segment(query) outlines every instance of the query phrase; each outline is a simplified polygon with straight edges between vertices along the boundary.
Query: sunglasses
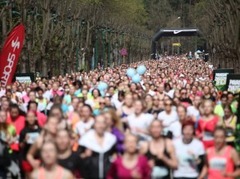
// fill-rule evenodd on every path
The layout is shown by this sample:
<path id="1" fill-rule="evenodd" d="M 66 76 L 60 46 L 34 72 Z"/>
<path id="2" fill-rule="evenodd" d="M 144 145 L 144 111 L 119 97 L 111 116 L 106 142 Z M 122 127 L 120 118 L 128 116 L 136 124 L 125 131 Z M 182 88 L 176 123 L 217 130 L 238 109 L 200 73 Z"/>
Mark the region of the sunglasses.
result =
<path id="1" fill-rule="evenodd" d="M 105 105 L 105 102 L 99 102 L 100 105 Z"/>

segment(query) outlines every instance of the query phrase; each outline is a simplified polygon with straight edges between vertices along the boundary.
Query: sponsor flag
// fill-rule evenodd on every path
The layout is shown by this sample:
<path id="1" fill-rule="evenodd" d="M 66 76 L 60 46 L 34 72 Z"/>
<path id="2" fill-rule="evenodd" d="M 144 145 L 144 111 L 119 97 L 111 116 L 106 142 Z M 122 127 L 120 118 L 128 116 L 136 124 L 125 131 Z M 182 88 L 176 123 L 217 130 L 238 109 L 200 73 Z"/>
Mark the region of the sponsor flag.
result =
<path id="1" fill-rule="evenodd" d="M 15 73 L 19 57 L 23 46 L 25 34 L 25 27 L 22 25 L 24 24 L 21 24 L 17 26 L 11 31 L 6 40 L 2 50 L 0 54 L 0 81 L 3 87 L 4 86 L 11 84 L 13 78 Z"/>

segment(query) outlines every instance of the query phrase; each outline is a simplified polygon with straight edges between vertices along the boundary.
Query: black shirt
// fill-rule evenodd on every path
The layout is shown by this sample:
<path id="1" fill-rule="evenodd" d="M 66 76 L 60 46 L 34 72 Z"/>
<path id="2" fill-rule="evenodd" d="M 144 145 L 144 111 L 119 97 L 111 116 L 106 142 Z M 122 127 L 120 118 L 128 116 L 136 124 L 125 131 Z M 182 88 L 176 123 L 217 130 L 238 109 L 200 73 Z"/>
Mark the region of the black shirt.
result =
<path id="1" fill-rule="evenodd" d="M 65 159 L 58 159 L 58 164 L 64 168 L 70 171 L 75 174 L 78 173 L 79 173 L 80 169 L 80 154 L 73 152 L 72 153 L 70 156 Z"/>
<path id="2" fill-rule="evenodd" d="M 7 174 L 6 170 L 7 172 L 7 167 L 10 166 L 11 162 L 11 157 L 8 150 L 8 146 L 7 143 L 3 142 L 0 138 L 0 172 L 6 172 Z"/>
<path id="3" fill-rule="evenodd" d="M 26 156 L 31 146 L 36 140 L 36 139 L 40 134 L 41 130 L 39 126 L 35 126 L 34 128 L 30 128 L 27 126 L 21 131 L 20 135 L 19 142 L 24 144 L 23 148 L 20 149 L 21 155 L 22 153 L 22 158 L 25 159 L 26 159 Z M 29 140 L 27 141 L 25 141 L 27 134 L 29 138 Z"/>

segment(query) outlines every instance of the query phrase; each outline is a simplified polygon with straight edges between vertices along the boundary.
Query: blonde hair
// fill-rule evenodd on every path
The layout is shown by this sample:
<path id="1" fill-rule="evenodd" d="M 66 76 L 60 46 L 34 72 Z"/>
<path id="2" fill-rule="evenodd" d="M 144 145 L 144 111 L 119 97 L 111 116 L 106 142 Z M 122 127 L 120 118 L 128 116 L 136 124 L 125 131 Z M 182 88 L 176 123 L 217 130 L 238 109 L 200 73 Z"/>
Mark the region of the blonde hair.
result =
<path id="1" fill-rule="evenodd" d="M 110 114 L 111 118 L 113 122 L 113 126 L 120 130 L 121 131 L 123 131 L 123 127 L 122 123 L 115 110 L 111 109 L 107 110 L 109 111 L 104 112 L 104 114 Z"/>

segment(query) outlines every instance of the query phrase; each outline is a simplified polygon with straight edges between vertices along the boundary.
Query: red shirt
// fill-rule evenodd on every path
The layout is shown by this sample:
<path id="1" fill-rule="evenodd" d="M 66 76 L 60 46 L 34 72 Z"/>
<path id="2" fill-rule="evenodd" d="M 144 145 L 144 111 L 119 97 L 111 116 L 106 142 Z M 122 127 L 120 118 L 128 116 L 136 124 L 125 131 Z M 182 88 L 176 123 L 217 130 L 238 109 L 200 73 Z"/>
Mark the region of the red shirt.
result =
<path id="1" fill-rule="evenodd" d="M 14 120 L 12 120 L 10 116 L 7 119 L 7 123 L 10 124 L 11 124 L 15 127 L 17 136 L 19 136 L 21 131 L 22 131 L 25 126 L 25 117 L 23 116 L 19 116 Z M 18 141 L 14 143 L 10 146 L 12 150 L 17 151 L 19 151 L 19 145 Z"/>
<path id="2" fill-rule="evenodd" d="M 39 112 L 37 112 L 37 117 L 39 126 L 42 127 L 44 126 L 47 120 L 46 114 L 45 116 L 43 113 Z"/>
<path id="3" fill-rule="evenodd" d="M 221 154 L 217 154 L 215 151 L 215 147 L 212 147 L 208 149 L 208 154 L 207 156 L 209 165 L 208 172 L 208 179 L 233 179 L 233 177 L 224 177 L 222 174 L 223 170 L 224 171 L 228 173 L 233 173 L 234 171 L 234 166 L 235 168 L 234 162 L 231 156 L 231 151 L 234 149 L 230 146 L 226 146 L 223 153 Z"/>
<path id="4" fill-rule="evenodd" d="M 198 127 L 196 132 L 197 136 L 199 136 L 201 139 L 204 145 L 205 149 L 209 148 L 210 147 L 214 146 L 214 141 L 213 134 L 215 127 L 216 127 L 219 120 L 219 118 L 218 116 L 214 116 L 212 119 L 208 120 L 203 119 L 201 118 L 198 122 Z"/>
<path id="5" fill-rule="evenodd" d="M 19 135 L 22 130 L 25 126 L 25 117 L 23 116 L 19 116 L 14 120 L 11 119 L 11 117 L 10 115 L 7 119 L 7 123 L 10 124 L 14 125 L 16 129 L 16 134 Z"/>
<path id="6" fill-rule="evenodd" d="M 147 158 L 143 156 L 140 156 L 139 155 L 137 165 L 130 169 L 124 166 L 122 157 L 118 157 L 112 165 L 107 176 L 107 179 L 121 178 L 128 179 L 133 179 L 133 172 L 139 173 L 140 177 L 139 179 L 150 179 L 151 177 L 151 170 L 149 165 L 148 164 Z"/>

